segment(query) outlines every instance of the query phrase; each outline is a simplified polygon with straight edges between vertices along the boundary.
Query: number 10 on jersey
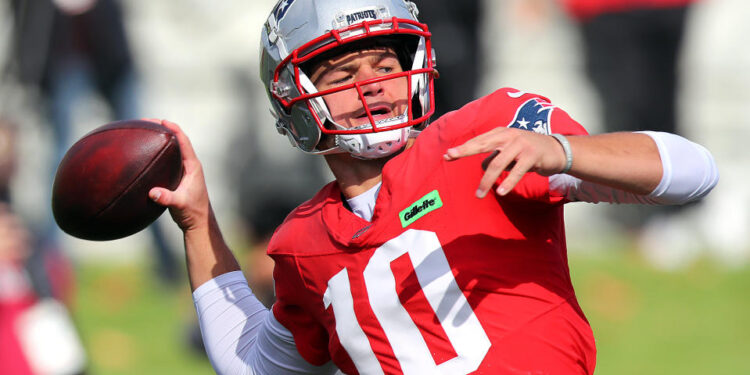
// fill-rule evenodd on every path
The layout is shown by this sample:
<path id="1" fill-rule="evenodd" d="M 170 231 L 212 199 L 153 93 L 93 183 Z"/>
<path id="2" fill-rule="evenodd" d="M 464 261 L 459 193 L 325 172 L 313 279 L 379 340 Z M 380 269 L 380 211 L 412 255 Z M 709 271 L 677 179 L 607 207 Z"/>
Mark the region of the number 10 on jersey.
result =
<path id="1" fill-rule="evenodd" d="M 489 350 L 490 340 L 457 284 L 436 234 L 432 232 L 417 230 L 409 230 L 384 244 L 374 252 L 363 273 L 371 308 L 383 330 L 400 365 L 404 374 L 447 374 L 454 375 L 467 374 L 476 370 Z M 419 329 L 399 299 L 395 278 L 390 267 L 391 262 L 408 252 L 415 272 L 423 292 L 439 321 L 457 355 L 453 358 L 437 365 Z M 328 281 L 328 287 L 323 298 L 325 307 L 333 306 L 337 333 L 342 345 L 350 356 L 360 374 L 383 374 L 383 370 L 355 314 L 348 271 L 345 267 Z"/>

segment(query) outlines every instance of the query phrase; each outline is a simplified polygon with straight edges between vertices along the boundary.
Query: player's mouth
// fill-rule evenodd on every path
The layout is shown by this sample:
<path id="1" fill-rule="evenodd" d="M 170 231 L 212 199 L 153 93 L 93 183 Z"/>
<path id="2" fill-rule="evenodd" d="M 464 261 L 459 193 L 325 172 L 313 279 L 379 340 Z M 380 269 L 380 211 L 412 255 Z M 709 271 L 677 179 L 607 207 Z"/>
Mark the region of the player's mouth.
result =
<path id="1" fill-rule="evenodd" d="M 376 121 L 393 117 L 392 110 L 390 106 L 383 104 L 379 104 L 375 105 L 370 105 L 369 109 L 372 116 L 375 121 Z M 355 117 L 356 122 L 367 122 L 369 119 L 366 110 L 362 109 Z"/>

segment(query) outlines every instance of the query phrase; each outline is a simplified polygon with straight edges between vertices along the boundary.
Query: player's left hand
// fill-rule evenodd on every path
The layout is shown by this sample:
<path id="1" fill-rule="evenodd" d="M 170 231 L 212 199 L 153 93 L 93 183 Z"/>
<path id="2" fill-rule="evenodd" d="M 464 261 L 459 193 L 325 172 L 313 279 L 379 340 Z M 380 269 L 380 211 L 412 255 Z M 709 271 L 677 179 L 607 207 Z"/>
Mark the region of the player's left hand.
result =
<path id="1" fill-rule="evenodd" d="M 480 182 L 476 194 L 478 198 L 484 198 L 503 171 L 509 170 L 509 173 L 496 189 L 497 194 L 504 195 L 511 191 L 527 172 L 535 172 L 546 177 L 558 173 L 564 168 L 566 161 L 564 150 L 557 140 L 550 136 L 522 130 L 503 127 L 499 127 L 473 138 L 461 145 L 448 149 L 444 155 L 445 160 L 452 161 L 465 157 L 482 153 L 491 153 L 483 162 L 482 166 L 485 172 Z"/>

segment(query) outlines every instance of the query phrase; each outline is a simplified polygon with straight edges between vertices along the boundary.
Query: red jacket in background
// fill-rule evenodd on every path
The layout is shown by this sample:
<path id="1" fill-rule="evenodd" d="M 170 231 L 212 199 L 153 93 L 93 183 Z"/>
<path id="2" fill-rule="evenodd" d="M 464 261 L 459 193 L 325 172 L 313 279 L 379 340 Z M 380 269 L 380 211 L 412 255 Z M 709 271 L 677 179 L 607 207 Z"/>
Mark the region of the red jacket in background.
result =
<path id="1" fill-rule="evenodd" d="M 697 1 L 698 0 L 560 0 L 569 14 L 579 20 L 586 20 L 603 13 L 616 12 L 643 9 L 681 7 Z"/>

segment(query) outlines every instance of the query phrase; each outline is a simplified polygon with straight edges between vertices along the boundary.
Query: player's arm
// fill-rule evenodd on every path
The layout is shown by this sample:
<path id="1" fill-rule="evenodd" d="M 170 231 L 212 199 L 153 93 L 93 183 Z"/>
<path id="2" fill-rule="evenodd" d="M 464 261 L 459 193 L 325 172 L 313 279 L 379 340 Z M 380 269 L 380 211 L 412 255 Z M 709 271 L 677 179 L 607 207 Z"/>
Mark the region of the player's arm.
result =
<path id="1" fill-rule="evenodd" d="M 330 362 L 321 366 L 314 366 L 305 361 L 298 351 L 292 334 L 276 320 L 273 314 L 255 298 L 244 277 L 241 272 L 230 272 L 213 279 L 197 288 L 193 295 L 206 351 L 214 369 L 220 374 L 276 374 L 281 375 L 332 374 L 338 369 Z"/>
<path id="2" fill-rule="evenodd" d="M 567 174 L 577 177 L 583 180 L 607 186 L 641 195 L 649 194 L 659 184 L 662 174 L 662 165 L 658 147 L 649 136 L 639 133 L 621 132 L 596 135 L 568 136 L 567 139 L 570 144 L 570 151 L 574 157 L 571 167 Z M 556 138 L 554 152 L 566 159 L 563 147 Z M 560 172 L 562 168 L 548 172 L 544 175 L 551 175 Z"/>
<path id="3" fill-rule="evenodd" d="M 161 188 L 153 188 L 148 194 L 154 201 L 169 208 L 171 216 L 183 232 L 189 276 L 196 308 L 207 353 L 215 370 L 220 374 L 248 373 L 253 374 L 328 374 L 336 370 L 330 364 L 323 367 L 312 366 L 304 360 L 298 352 L 290 333 L 274 320 L 272 314 L 253 294 L 240 270 L 239 265 L 223 238 L 210 204 L 202 168 L 189 140 L 176 124 L 166 121 L 160 122 L 175 133 L 179 142 L 183 159 L 184 174 L 179 186 L 173 191 Z"/>
<path id="4" fill-rule="evenodd" d="M 698 199 L 709 193 L 718 182 L 719 174 L 711 153 L 705 148 L 682 137 L 669 133 L 648 131 L 641 133 L 650 137 L 657 146 L 660 157 L 662 170 L 660 182 L 651 192 L 645 195 L 628 192 L 590 181 L 586 181 L 568 174 L 557 174 L 549 177 L 550 189 L 559 193 L 571 201 L 651 204 L 681 204 Z"/>
<path id="5" fill-rule="evenodd" d="M 159 204 L 168 207 L 173 219 L 183 232 L 188 272 L 192 290 L 206 282 L 224 273 L 240 270 L 239 265 L 223 238 L 210 203 L 202 167 L 188 138 L 177 125 L 165 120 L 160 123 L 173 131 L 176 135 L 180 146 L 183 162 L 184 173 L 179 185 L 174 191 L 163 188 L 153 188 L 149 193 L 150 198 Z"/>
<path id="6" fill-rule="evenodd" d="M 572 164 L 567 174 L 591 183 L 642 196 L 651 194 L 663 185 L 665 175 L 662 157 L 667 156 L 655 139 L 647 134 L 622 132 L 597 135 L 567 137 L 572 155 Z M 498 186 L 496 192 L 501 195 L 507 194 L 527 172 L 536 172 L 545 176 L 557 175 L 566 167 L 567 157 L 563 147 L 558 140 L 551 136 L 525 131 L 500 127 L 478 136 L 461 145 L 448 149 L 444 157 L 449 160 L 482 153 L 491 153 L 485 164 L 485 173 L 479 184 L 477 196 L 484 197 L 504 170 L 509 170 L 508 174 Z M 706 150 L 702 155 L 707 155 L 707 162 L 693 165 L 689 159 L 670 158 L 669 165 L 689 176 L 715 176 L 716 165 Z M 681 147 L 705 149 L 678 136 L 671 135 Z M 705 189 L 706 194 L 716 183 L 715 178 Z"/>

